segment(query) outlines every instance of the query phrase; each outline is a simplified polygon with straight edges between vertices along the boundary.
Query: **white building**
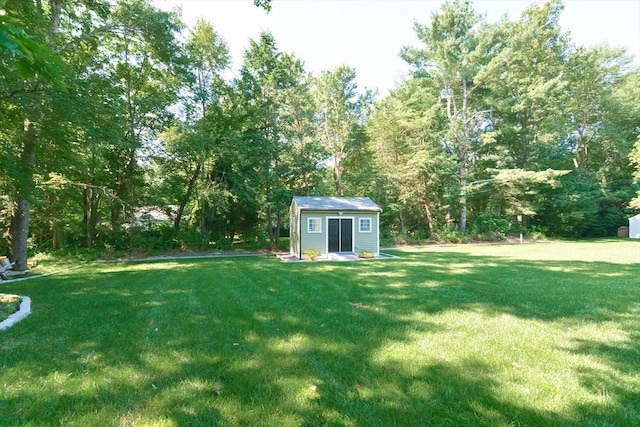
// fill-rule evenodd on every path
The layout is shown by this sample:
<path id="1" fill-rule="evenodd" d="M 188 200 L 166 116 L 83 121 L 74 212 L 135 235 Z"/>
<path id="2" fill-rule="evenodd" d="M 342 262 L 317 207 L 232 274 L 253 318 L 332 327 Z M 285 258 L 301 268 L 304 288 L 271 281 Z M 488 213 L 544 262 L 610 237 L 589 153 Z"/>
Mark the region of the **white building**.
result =
<path id="1" fill-rule="evenodd" d="M 629 237 L 632 238 L 640 239 L 640 214 L 639 214 L 629 218 Z"/>

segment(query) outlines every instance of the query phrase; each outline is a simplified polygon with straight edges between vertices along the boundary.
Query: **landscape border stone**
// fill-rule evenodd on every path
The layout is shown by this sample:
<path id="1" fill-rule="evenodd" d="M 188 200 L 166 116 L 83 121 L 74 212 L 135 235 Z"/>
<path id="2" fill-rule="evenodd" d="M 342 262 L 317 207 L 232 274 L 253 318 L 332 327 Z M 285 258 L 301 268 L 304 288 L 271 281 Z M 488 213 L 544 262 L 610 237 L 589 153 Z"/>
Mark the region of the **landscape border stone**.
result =
<path id="1" fill-rule="evenodd" d="M 17 296 L 21 298 L 21 302 L 19 310 L 11 315 L 6 319 L 0 323 L 0 331 L 7 329 L 22 320 L 26 317 L 31 313 L 31 301 L 29 297 L 23 296 Z M 8 295 L 12 296 L 12 294 L 0 294 L 1 295 Z"/>

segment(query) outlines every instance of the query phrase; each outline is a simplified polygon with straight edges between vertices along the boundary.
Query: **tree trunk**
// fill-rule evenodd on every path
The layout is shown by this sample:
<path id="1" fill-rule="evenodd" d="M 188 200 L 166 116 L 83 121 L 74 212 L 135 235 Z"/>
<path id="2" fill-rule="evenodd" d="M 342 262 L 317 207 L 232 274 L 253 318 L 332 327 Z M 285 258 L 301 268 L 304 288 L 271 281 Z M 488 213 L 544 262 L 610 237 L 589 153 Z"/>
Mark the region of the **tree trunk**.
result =
<path id="1" fill-rule="evenodd" d="M 467 199 L 466 195 L 467 173 L 465 163 L 461 163 L 459 170 L 460 193 L 459 204 L 460 202 L 459 222 L 459 231 L 463 233 L 466 231 L 467 219 Z"/>
<path id="2" fill-rule="evenodd" d="M 17 182 L 18 193 L 11 209 L 11 218 L 8 242 L 8 255 L 10 260 L 15 263 L 14 269 L 18 271 L 23 271 L 27 269 L 27 255 L 29 230 L 30 204 L 29 200 L 33 194 L 34 184 L 33 176 L 36 157 L 37 145 L 37 136 L 33 125 L 28 119 L 24 120 L 23 144 L 20 164 L 23 175 Z"/>
<path id="3" fill-rule="evenodd" d="M 276 217 L 275 238 L 275 244 L 277 248 L 278 242 L 279 244 L 281 230 L 282 226 L 282 209 L 280 205 L 280 203 L 278 203 L 278 207 Z"/>
<path id="4" fill-rule="evenodd" d="M 59 22 L 62 8 L 63 0 L 50 0 L 51 16 L 50 24 L 51 26 L 51 33 L 54 38 L 58 31 L 59 27 Z"/>
<path id="5" fill-rule="evenodd" d="M 52 217 L 50 224 L 51 228 L 50 229 L 52 241 L 52 249 L 55 250 L 61 249 L 64 245 L 64 241 L 63 226 L 60 220 L 62 214 L 60 201 L 58 195 L 54 192 L 47 195 L 48 203 L 54 213 L 47 212 L 47 216 Z"/>
<path id="6" fill-rule="evenodd" d="M 423 202 L 425 210 L 426 217 L 427 219 L 430 237 L 433 238 L 435 234 L 435 230 L 434 223 L 431 211 L 429 204 L 428 198 L 425 197 Z"/>
<path id="7" fill-rule="evenodd" d="M 52 249 L 56 250 L 64 248 L 64 236 L 63 229 L 62 225 L 58 219 L 54 219 L 52 225 Z"/>
<path id="8" fill-rule="evenodd" d="M 97 191 L 93 188 L 85 188 L 84 193 L 85 224 L 86 234 L 86 242 L 88 248 L 94 248 L 94 243 L 95 233 L 97 222 L 98 198 Z"/>
<path id="9" fill-rule="evenodd" d="M 460 164 L 459 168 L 460 196 L 460 210 L 459 231 L 463 233 L 466 231 L 467 219 L 467 199 L 466 194 L 467 176 L 468 172 L 467 167 L 467 163 L 469 156 L 469 147 L 470 141 L 468 117 L 467 111 L 468 107 L 468 91 L 466 78 L 463 78 L 462 83 L 462 108 L 460 112 L 462 123 L 462 134 L 461 155 L 459 160 Z"/>
<path id="10" fill-rule="evenodd" d="M 13 269 L 17 271 L 23 271 L 27 270 L 28 239 L 29 229 L 30 203 L 22 197 L 18 196 L 12 206 L 11 213 L 11 217 L 10 230 L 8 240 L 8 256 L 11 261 L 15 263 Z"/>
<path id="11" fill-rule="evenodd" d="M 194 172 L 189 181 L 186 193 L 180 202 L 174 221 L 174 231 L 177 236 L 179 230 L 181 221 L 186 205 L 191 197 L 194 188 L 201 171 L 201 163 L 198 164 Z"/>
<path id="12" fill-rule="evenodd" d="M 266 218 L 268 230 L 269 242 L 271 249 L 274 245 L 274 241 L 275 242 L 273 226 L 272 227 L 273 219 L 273 214 L 271 204 L 268 203 L 267 208 L 267 216 Z"/>
<path id="13" fill-rule="evenodd" d="M 334 154 L 334 174 L 336 189 L 336 196 L 341 197 L 343 193 L 342 174 L 342 166 L 340 160 L 340 156 Z"/>

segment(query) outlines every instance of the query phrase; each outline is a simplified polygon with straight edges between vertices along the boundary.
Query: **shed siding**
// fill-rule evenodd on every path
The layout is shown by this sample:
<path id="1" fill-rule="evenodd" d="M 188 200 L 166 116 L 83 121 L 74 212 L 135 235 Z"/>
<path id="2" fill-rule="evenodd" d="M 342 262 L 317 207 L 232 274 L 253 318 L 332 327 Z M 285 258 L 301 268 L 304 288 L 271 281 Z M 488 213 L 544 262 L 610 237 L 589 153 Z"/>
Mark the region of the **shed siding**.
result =
<path id="1" fill-rule="evenodd" d="M 327 217 L 339 218 L 335 212 L 309 211 L 304 211 L 300 213 L 301 235 L 301 240 L 300 253 L 304 253 L 306 249 L 315 249 L 323 255 L 327 254 Z M 358 253 L 364 250 L 372 252 L 379 256 L 378 241 L 379 225 L 378 216 L 378 212 L 353 212 L 345 211 L 341 217 L 348 218 L 353 218 L 354 240 L 353 252 Z M 322 226 L 321 233 L 308 233 L 307 226 L 308 218 L 320 218 Z M 371 220 L 371 232 L 360 232 L 360 218 L 367 218 Z"/>
<path id="2" fill-rule="evenodd" d="M 317 250 L 322 256 L 327 256 L 328 246 L 328 218 L 334 218 L 353 219 L 352 230 L 352 251 L 358 253 L 365 251 L 373 252 L 377 257 L 379 253 L 379 221 L 381 209 L 368 198 L 302 197 L 294 197 L 290 210 L 290 251 L 292 255 L 300 258 L 304 257 L 304 252 L 309 249 Z M 308 228 L 308 218 L 319 218 L 320 232 L 309 233 Z M 370 231 L 360 232 L 360 221 L 363 217 L 369 219 L 371 227 Z"/>
<path id="3" fill-rule="evenodd" d="M 354 252 L 359 253 L 364 250 L 371 252 L 379 256 L 378 249 L 378 228 L 379 226 L 377 218 L 378 217 L 377 212 L 360 212 L 353 215 L 355 219 L 354 227 L 355 231 L 355 237 Z M 371 232 L 360 232 L 360 218 L 369 218 L 371 221 Z"/>
<path id="4" fill-rule="evenodd" d="M 301 223 L 301 253 L 303 254 L 305 250 L 314 249 L 322 254 L 326 254 L 326 217 L 329 215 L 325 212 L 304 211 L 300 213 Z M 308 233 L 308 218 L 321 218 L 321 233 Z"/>

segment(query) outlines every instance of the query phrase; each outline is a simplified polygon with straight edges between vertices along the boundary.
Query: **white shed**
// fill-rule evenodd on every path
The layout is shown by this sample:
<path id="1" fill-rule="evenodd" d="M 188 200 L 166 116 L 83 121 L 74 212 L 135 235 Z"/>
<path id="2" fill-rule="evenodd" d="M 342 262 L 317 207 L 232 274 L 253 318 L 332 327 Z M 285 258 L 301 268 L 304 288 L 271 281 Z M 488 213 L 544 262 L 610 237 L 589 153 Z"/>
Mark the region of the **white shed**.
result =
<path id="1" fill-rule="evenodd" d="M 632 238 L 640 239 L 640 214 L 639 214 L 629 218 L 629 237 Z"/>

